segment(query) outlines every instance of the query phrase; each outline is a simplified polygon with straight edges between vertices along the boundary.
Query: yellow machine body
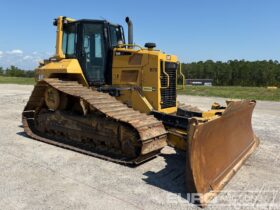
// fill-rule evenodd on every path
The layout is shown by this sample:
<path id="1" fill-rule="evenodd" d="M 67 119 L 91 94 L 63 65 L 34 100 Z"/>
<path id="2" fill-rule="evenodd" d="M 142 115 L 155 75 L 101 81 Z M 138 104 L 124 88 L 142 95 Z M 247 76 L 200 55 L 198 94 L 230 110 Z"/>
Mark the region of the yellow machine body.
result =
<path id="1" fill-rule="evenodd" d="M 160 62 L 178 62 L 177 57 L 173 55 L 168 55 L 156 50 L 140 49 L 131 49 L 115 48 L 114 50 L 112 74 L 112 85 L 119 87 L 133 87 L 132 89 L 128 90 L 121 91 L 121 96 L 117 98 L 125 103 L 131 105 L 133 108 L 142 112 L 148 113 L 154 110 L 166 113 L 173 113 L 177 111 L 177 106 L 172 107 L 164 109 L 160 107 L 161 103 L 160 90 L 166 88 L 161 86 L 160 77 Z M 118 55 L 123 53 L 125 53 L 130 55 Z"/>

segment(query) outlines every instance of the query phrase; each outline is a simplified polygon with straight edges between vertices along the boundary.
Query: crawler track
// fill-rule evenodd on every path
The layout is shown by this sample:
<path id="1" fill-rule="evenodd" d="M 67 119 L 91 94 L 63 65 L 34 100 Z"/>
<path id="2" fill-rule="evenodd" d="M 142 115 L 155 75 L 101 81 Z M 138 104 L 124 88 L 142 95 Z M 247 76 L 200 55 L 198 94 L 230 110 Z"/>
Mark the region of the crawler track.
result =
<path id="1" fill-rule="evenodd" d="M 161 121 L 158 120 L 152 116 L 138 112 L 128 107 L 108 94 L 99 92 L 88 88 L 74 81 L 65 81 L 57 79 L 45 79 L 36 84 L 22 115 L 23 126 L 27 135 L 37 140 L 69 149 L 89 155 L 124 164 L 138 164 L 155 156 L 166 145 L 167 133 Z M 44 97 L 45 92 L 48 87 L 56 88 L 60 93 L 75 101 L 80 101 L 89 110 L 83 114 L 78 114 L 69 110 L 62 110 L 52 111 L 47 109 L 45 104 Z"/>

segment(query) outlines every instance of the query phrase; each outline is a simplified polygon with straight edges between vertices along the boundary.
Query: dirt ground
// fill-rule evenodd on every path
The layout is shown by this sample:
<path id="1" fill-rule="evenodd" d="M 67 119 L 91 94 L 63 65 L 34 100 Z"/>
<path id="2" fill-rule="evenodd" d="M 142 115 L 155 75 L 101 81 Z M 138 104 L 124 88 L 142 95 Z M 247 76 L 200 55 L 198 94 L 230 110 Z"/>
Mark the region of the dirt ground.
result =
<path id="1" fill-rule="evenodd" d="M 18 85 L 0 85 L 0 205 L 0 209 L 123 209 L 200 209 L 185 199 L 184 182 L 184 168 L 185 163 L 183 155 L 175 154 L 174 150 L 168 147 L 164 149 L 163 154 L 152 160 L 135 168 L 128 167 L 95 158 L 29 139 L 24 134 L 21 125 L 21 113 L 33 87 Z M 222 192 L 206 209 L 255 209 L 280 209 L 280 143 L 280 102 L 271 102 L 263 101 L 258 102 L 253 117 L 253 127 L 257 136 L 261 139 L 261 143 L 257 151 L 253 154 L 225 188 Z M 178 96 L 180 101 L 207 109 L 213 101 L 222 102 L 226 99 L 216 98 L 185 96 Z"/>

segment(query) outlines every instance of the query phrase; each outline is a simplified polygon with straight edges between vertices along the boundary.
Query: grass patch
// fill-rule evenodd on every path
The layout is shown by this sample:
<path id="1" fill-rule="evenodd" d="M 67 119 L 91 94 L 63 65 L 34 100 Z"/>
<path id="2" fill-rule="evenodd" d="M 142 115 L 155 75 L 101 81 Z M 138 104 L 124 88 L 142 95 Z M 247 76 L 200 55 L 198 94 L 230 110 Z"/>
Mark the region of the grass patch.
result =
<path id="1" fill-rule="evenodd" d="M 280 101 L 280 88 L 274 90 L 272 89 L 268 89 L 264 87 L 251 87 L 229 86 L 187 86 L 184 90 L 180 90 L 179 89 L 178 94 L 182 94 L 200 96 L 210 96 L 227 98 L 236 99 L 250 99 L 261 100 L 276 101 Z"/>
<path id="2" fill-rule="evenodd" d="M 27 85 L 31 85 L 35 84 L 35 82 L 34 78 L 20 77 L 14 77 L 0 76 L 0 84 L 18 84 Z"/>

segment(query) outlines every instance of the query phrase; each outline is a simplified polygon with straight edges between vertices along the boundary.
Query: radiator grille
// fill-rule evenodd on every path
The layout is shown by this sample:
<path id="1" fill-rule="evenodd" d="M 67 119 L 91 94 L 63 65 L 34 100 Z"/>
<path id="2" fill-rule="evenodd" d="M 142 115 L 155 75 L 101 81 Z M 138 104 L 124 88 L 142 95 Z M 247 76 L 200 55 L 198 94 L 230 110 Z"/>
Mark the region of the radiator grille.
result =
<path id="1" fill-rule="evenodd" d="M 167 88 L 161 88 L 161 107 L 162 109 L 176 106 L 176 77 L 177 63 L 167 62 L 165 62 L 165 71 L 169 76 L 169 87 Z M 164 74 L 163 69 L 163 61 L 161 61 L 161 67 L 160 65 L 161 73 L 161 87 L 166 87 L 168 82 L 167 76 Z"/>

